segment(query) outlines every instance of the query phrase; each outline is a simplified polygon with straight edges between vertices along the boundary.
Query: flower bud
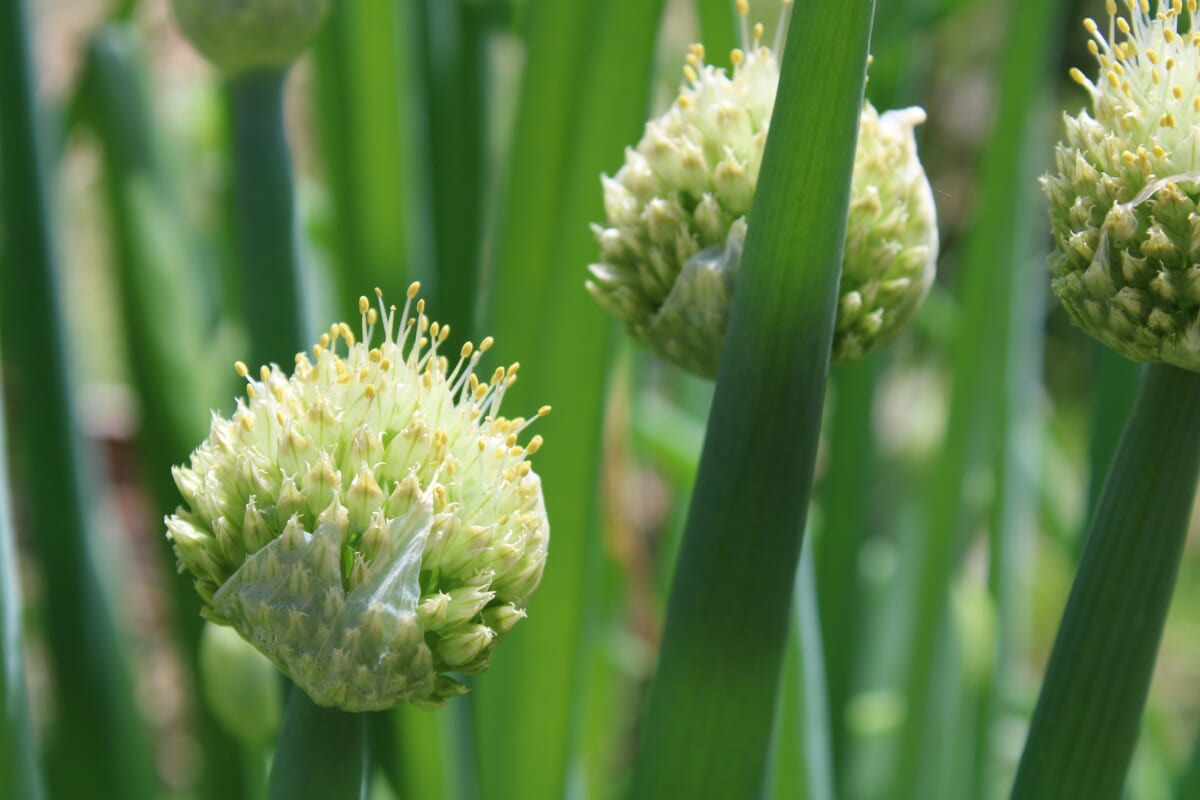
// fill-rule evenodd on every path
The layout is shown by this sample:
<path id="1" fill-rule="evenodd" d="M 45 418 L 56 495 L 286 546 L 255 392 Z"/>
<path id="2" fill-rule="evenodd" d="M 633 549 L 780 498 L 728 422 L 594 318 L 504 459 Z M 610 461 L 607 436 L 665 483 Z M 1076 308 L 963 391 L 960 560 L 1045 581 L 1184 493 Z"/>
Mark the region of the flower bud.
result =
<path id="1" fill-rule="evenodd" d="M 206 623 L 202 630 L 199 648 L 199 677 L 205 701 L 220 724 L 244 746 L 261 747 L 273 741 L 278 731 L 282 713 L 281 691 L 277 671 L 265 657 L 228 627 Z"/>
<path id="2" fill-rule="evenodd" d="M 543 573 L 549 534 L 540 483 L 527 458 L 541 445 L 538 436 L 525 448 L 515 443 L 528 422 L 499 416 L 500 404 L 517 368 L 499 368 L 488 383 L 474 374 L 485 348 L 464 347 L 454 366 L 438 352 L 448 330 L 428 321 L 421 300 L 410 318 L 415 286 L 404 309 L 375 311 L 362 299 L 363 337 L 359 342 L 343 322 L 334 326 L 308 354 L 299 354 L 291 378 L 270 367 L 256 381 L 244 364 L 237 367 L 250 386 L 230 421 L 215 415 L 210 436 L 192 454 L 190 465 L 174 471 L 187 505 L 165 521 L 182 568 L 193 573 L 207 619 L 233 628 L 319 703 L 354 711 L 379 710 L 409 701 L 427 709 L 465 691 L 448 672 L 476 673 L 487 667 L 496 644 L 524 614 L 524 606 Z M 383 343 L 372 347 L 377 322 L 384 327 Z"/>
<path id="3" fill-rule="evenodd" d="M 1200 251 L 1200 150 L 1195 145 L 1200 123 L 1200 53 L 1194 31 L 1200 19 L 1195 2 L 1160 3 L 1156 14 L 1148 4 L 1126 3 L 1127 17 L 1109 0 L 1107 37 L 1093 20 L 1085 20 L 1089 49 L 1100 64 L 1094 80 L 1075 68 L 1070 75 L 1091 94 L 1091 109 L 1065 119 L 1065 132 L 1056 149 L 1056 169 L 1042 178 L 1056 247 L 1050 257 L 1051 285 L 1074 325 L 1134 361 L 1163 363 L 1200 371 L 1200 325 L 1197 256 Z"/>
<path id="4" fill-rule="evenodd" d="M 282 68 L 292 63 L 305 50 L 320 27 L 329 8 L 329 0 L 171 0 L 173 11 L 183 33 L 200 52 L 227 75 L 258 69 Z"/>
<path id="5" fill-rule="evenodd" d="M 593 228 L 601 249 L 600 263 L 591 265 L 587 287 L 600 305 L 623 322 L 630 335 L 644 346 L 680 366 L 708 378 L 716 375 L 730 307 L 779 80 L 778 51 L 760 44 L 761 28 L 755 27 L 754 40 L 732 54 L 732 74 L 705 63 L 703 46 L 693 44 L 684 69 L 686 80 L 678 98 L 667 112 L 647 124 L 642 140 L 626 153 L 625 165 L 612 177 L 602 179 L 607 221 Z M 880 114 L 867 102 L 863 108 L 853 174 L 841 283 L 841 295 L 832 347 L 834 362 L 857 361 L 894 338 L 915 314 L 932 284 L 938 248 L 936 216 L 930 187 L 917 156 L 914 129 L 926 117 L 919 107 Z"/>

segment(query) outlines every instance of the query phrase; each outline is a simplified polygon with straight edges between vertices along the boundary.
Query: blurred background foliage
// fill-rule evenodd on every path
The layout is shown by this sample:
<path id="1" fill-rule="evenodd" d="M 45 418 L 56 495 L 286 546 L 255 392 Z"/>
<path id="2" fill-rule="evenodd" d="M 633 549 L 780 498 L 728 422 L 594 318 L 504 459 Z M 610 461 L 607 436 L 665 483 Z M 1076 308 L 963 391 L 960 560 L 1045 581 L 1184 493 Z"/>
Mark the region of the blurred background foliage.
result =
<path id="1" fill-rule="evenodd" d="M 712 389 L 631 347 L 586 296 L 582 281 L 596 249 L 586 224 L 602 216 L 599 173 L 615 171 L 646 118 L 671 102 L 688 42 L 703 38 L 715 63 L 736 40 L 728 0 L 545 2 L 538 0 L 343 0 L 287 84 L 287 129 L 295 159 L 306 320 L 344 319 L 375 285 L 396 298 L 411 279 L 424 281 L 431 311 L 464 338 L 496 334 L 500 357 L 525 363 L 509 413 L 554 404 L 539 458 L 554 534 L 548 571 L 529 614 L 470 696 L 433 715 L 402 708 L 372 720 L 378 798 L 615 797 L 625 786 Z M 916 323 L 892 348 L 831 374 L 810 539 L 799 597 L 816 590 L 824 664 L 812 664 L 814 619 L 799 625 L 785 681 L 771 786 L 775 797 L 988 798 L 1006 795 L 1079 551 L 1081 532 L 1139 382 L 1139 370 L 1075 332 L 1049 294 L 1044 258 L 1050 238 L 1035 178 L 1049 166 L 1062 109 L 1076 110 L 1087 98 L 1066 76 L 1069 66 L 1091 69 L 1079 20 L 1104 13 L 1100 0 L 995 3 L 982 0 L 879 0 L 867 97 L 880 109 L 920 104 L 930 117 L 917 136 L 939 209 L 942 247 L 937 285 Z M 235 257 L 228 99 L 216 74 L 178 37 L 164 0 L 32 0 L 25 23 L 40 123 L 41 191 L 5 175 L 0 245 L 5 400 L 16 562 L 31 726 L 53 797 L 71 797 L 75 778 L 119 791 L 102 797 L 257 797 L 266 753 L 226 734 L 197 686 L 198 603 L 165 542 L 161 520 L 177 503 L 169 472 L 206 433 L 209 408 L 230 412 L 250 316 L 269 312 L 274 296 L 249 296 Z M 1129 786 L 1134 798 L 1196 797 L 1200 780 L 1200 539 L 1191 538 L 1173 605 Z M 49 248 L 20 223 L 44 201 Z M 823 677 L 827 724 L 799 695 Z M 0 137 L 13 146 L 17 111 L 0 104 Z M 757 0 L 751 14 L 773 22 L 774 4 Z M 80 742 L 103 743 L 85 759 Z"/>

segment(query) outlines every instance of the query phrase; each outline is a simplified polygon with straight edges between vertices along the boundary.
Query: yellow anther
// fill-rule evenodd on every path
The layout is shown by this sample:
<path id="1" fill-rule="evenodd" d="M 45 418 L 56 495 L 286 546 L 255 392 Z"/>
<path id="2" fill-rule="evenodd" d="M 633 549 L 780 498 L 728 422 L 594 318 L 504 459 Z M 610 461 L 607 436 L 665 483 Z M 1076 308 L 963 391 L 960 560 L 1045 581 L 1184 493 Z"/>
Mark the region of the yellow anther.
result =
<path id="1" fill-rule="evenodd" d="M 355 338 L 351 329 L 347 323 L 343 322 L 338 324 L 342 338 L 346 341 L 349 346 L 353 346 L 355 343 Z"/>
<path id="2" fill-rule="evenodd" d="M 690 82 L 695 83 L 698 81 L 698 77 L 694 68 L 690 65 L 685 65 L 683 68 L 683 73 Z"/>
<path id="3" fill-rule="evenodd" d="M 1183 96 L 1183 88 L 1177 85 L 1172 88 L 1172 92 L 1173 96 L 1177 99 L 1181 99 Z"/>
<path id="4" fill-rule="evenodd" d="M 1160 63 L 1160 58 L 1157 51 L 1148 48 L 1145 52 L 1147 57 L 1152 64 L 1156 65 Z"/>
<path id="5" fill-rule="evenodd" d="M 1114 72 L 1110 71 L 1107 74 L 1108 81 L 1113 88 L 1119 88 L 1120 82 L 1117 76 Z"/>
<path id="6" fill-rule="evenodd" d="M 322 333 L 319 340 L 319 343 L 322 348 L 325 349 L 329 348 L 331 341 L 330 337 L 328 333 Z"/>
<path id="7" fill-rule="evenodd" d="M 468 341 L 462 347 L 460 351 L 460 358 L 466 359 L 470 356 L 473 351 L 473 343 Z"/>
<path id="8" fill-rule="evenodd" d="M 264 382 L 268 381 L 271 376 L 271 372 L 270 368 L 264 365 L 260 367 L 260 380 Z"/>
<path id="9" fill-rule="evenodd" d="M 528 476 L 531 472 L 532 466 L 530 462 L 522 462 L 518 467 L 517 471 L 519 476 L 523 478 Z"/>
<path id="10" fill-rule="evenodd" d="M 432 338 L 436 339 L 440 330 L 440 326 L 438 322 L 434 321 L 430 328 L 430 334 Z"/>
<path id="11" fill-rule="evenodd" d="M 1128 35 L 1131 29 L 1127 21 L 1122 17 L 1118 17 L 1116 21 L 1117 28 L 1124 34 Z"/>
<path id="12" fill-rule="evenodd" d="M 1095 21 L 1090 18 L 1085 18 L 1083 21 L 1083 25 L 1087 33 L 1094 35 L 1098 32 L 1098 27 Z"/>
<path id="13" fill-rule="evenodd" d="M 407 298 L 411 300 L 415 298 L 419 292 L 421 286 L 420 282 L 414 282 L 410 284 L 407 290 Z"/>
<path id="14" fill-rule="evenodd" d="M 685 109 L 690 108 L 692 104 L 692 100 L 688 95 L 684 94 L 680 94 L 677 100 L 679 107 Z"/>
<path id="15" fill-rule="evenodd" d="M 540 449 L 543 443 L 543 438 L 539 435 L 533 437 L 529 444 L 525 447 L 527 455 L 532 455 Z"/>
<path id="16" fill-rule="evenodd" d="M 364 396 L 369 400 L 373 399 L 376 394 L 376 390 L 374 384 L 368 384 L 364 389 Z"/>
<path id="17" fill-rule="evenodd" d="M 731 63 L 736 67 L 743 63 L 745 56 L 744 52 L 740 49 L 735 48 L 731 51 L 730 58 Z"/>
<path id="18" fill-rule="evenodd" d="M 1154 155 L 1158 158 L 1164 158 L 1167 154 L 1164 148 L 1159 145 L 1155 145 L 1153 149 Z"/>
<path id="19" fill-rule="evenodd" d="M 549 405 L 545 405 L 540 407 L 538 411 L 538 417 L 544 417 L 550 413 L 553 408 Z"/>
<path id="20" fill-rule="evenodd" d="M 392 365 L 391 359 L 383 358 L 380 363 L 379 367 L 382 372 L 387 372 Z"/>
<path id="21" fill-rule="evenodd" d="M 482 341 L 479 348 L 481 352 L 485 352 L 489 350 L 494 344 L 494 339 L 490 336 L 486 336 Z"/>
<path id="22" fill-rule="evenodd" d="M 736 13 L 741 16 L 747 16 L 749 12 L 749 5 L 748 0 L 737 0 L 736 5 Z"/>
<path id="23" fill-rule="evenodd" d="M 1106 0 L 1106 10 L 1107 14 L 1111 17 L 1116 15 L 1117 11 L 1115 0 Z"/>
<path id="24" fill-rule="evenodd" d="M 243 414 L 240 418 L 240 425 L 247 431 L 252 431 L 254 427 L 254 419 L 248 414 Z"/>
<path id="25" fill-rule="evenodd" d="M 234 363 L 235 370 L 240 377 L 245 378 L 248 376 L 248 369 L 247 365 L 243 362 L 239 360 Z"/>
<path id="26" fill-rule="evenodd" d="M 451 329 L 449 325 L 446 325 L 442 327 L 440 335 L 438 337 L 438 342 L 443 342 L 447 340 L 450 334 Z"/>
<path id="27" fill-rule="evenodd" d="M 367 313 L 367 321 L 369 325 L 375 325 L 378 319 L 378 311 L 374 308 L 370 308 Z"/>
<path id="28" fill-rule="evenodd" d="M 1077 83 L 1084 86 L 1087 86 L 1087 79 L 1083 72 L 1077 68 L 1072 67 L 1069 73 L 1071 78 Z"/>
<path id="29" fill-rule="evenodd" d="M 365 296 L 360 296 L 359 301 L 359 314 L 366 314 L 370 309 L 370 304 L 368 300 Z"/>
<path id="30" fill-rule="evenodd" d="M 252 400 L 257 399 L 257 392 L 253 384 L 246 384 L 246 393 L 248 398 Z"/>
<path id="31" fill-rule="evenodd" d="M 507 370 L 507 377 L 512 377 L 516 375 L 520 368 L 520 362 L 515 362 L 509 366 Z"/>
<path id="32" fill-rule="evenodd" d="M 754 38 L 756 42 L 761 39 L 764 33 L 764 28 L 762 23 L 756 23 L 753 30 Z"/>

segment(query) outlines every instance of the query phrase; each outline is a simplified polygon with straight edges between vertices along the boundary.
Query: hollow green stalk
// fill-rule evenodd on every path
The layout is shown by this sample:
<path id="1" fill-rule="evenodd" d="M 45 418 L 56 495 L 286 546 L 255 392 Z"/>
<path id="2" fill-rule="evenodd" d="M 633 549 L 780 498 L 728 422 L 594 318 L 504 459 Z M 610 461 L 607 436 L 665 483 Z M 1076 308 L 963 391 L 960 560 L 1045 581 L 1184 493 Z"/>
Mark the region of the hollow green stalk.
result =
<path id="1" fill-rule="evenodd" d="M 228 78 L 234 181 L 235 234 L 253 363 L 276 363 L 290 368 L 295 354 L 309 339 L 304 322 L 302 284 L 291 157 L 285 128 L 284 95 L 287 68 L 248 71 Z"/>
<path id="2" fill-rule="evenodd" d="M 54 669 L 59 717 L 47 748 L 49 791 L 55 797 L 111 796 L 137 800 L 151 797 L 156 787 L 153 760 L 137 707 L 120 639 L 93 549 L 96 502 L 90 481 L 88 455 L 79 439 L 66 361 L 65 328 L 50 214 L 50 185 L 43 168 L 45 136 L 36 114 L 33 62 L 24 0 L 0 4 L 0 183 L 5 238 L 0 293 L 10 400 L 20 422 L 13 444 L 14 460 L 26 480 L 29 533 L 45 573 L 46 634 Z"/>
<path id="3" fill-rule="evenodd" d="M 424 123 L 425 111 L 419 102 L 421 92 L 417 4 L 375 0 L 332 3 L 327 22 L 312 48 L 317 132 L 329 188 L 333 223 L 332 238 L 333 275 L 339 298 L 337 308 L 351 308 L 362 293 L 378 285 L 388 297 L 401 297 L 411 280 L 427 280 L 426 240 L 423 236 L 420 198 L 424 190 L 419 129 Z M 442 318 L 458 320 L 447 308 Z M 432 306 L 444 310 L 439 296 Z"/>
<path id="4" fill-rule="evenodd" d="M 780 84 L 743 259 L 681 556 L 673 583 L 659 664 L 651 692 L 633 778 L 633 798 L 666 796 L 753 797 L 764 789 L 766 757 L 808 502 L 828 368 L 847 217 L 847 209 L 874 1 L 855 0 L 836 4 L 802 4 L 795 8 L 781 70 Z"/>
<path id="5" fill-rule="evenodd" d="M 623 146 L 637 137 L 645 119 L 661 0 L 607 0 L 601 3 L 540 3 L 529 6 L 528 60 L 503 197 L 492 286 L 490 334 L 532 366 L 504 401 L 527 409 L 546 401 L 556 409 L 538 425 L 548 444 L 539 454 L 548 510 L 555 531 L 553 554 L 529 613 L 531 623 L 508 643 L 507 651 L 477 683 L 475 702 L 480 763 L 480 789 L 487 798 L 562 796 L 587 696 L 578 689 L 586 662 L 584 619 L 588 617 L 599 579 L 589 560 L 599 528 L 596 514 L 605 383 L 611 354 L 610 324 L 582 287 L 580 268 L 595 256 L 595 244 L 587 226 L 603 209 L 596 176 L 619 165 Z"/>
<path id="6" fill-rule="evenodd" d="M 267 795 L 268 800 L 366 800 L 369 784 L 368 750 L 366 744 L 367 716 L 315 705 L 301 689 L 292 686 L 290 693 L 282 731 L 271 770 Z"/>
<path id="7" fill-rule="evenodd" d="M 845 759 L 848 745 L 845 721 L 846 708 L 853 688 L 861 631 L 862 613 L 859 574 L 860 549 L 868 529 L 870 503 L 862 502 L 862 494 L 872 485 L 871 476 L 874 448 L 872 429 L 872 414 L 879 359 L 869 359 L 863 363 L 843 366 L 832 371 L 835 403 L 830 440 L 831 451 L 829 472 L 821 490 L 823 516 L 820 540 L 815 550 L 818 599 L 830 724 L 831 749 L 839 774 Z"/>
<path id="8" fill-rule="evenodd" d="M 1005 469 L 1005 451 L 1013 407 L 1014 380 L 1025 386 L 1029 376 L 1014 371 L 1015 350 L 1026 334 L 1016 327 L 1038 325 L 1028 312 L 1028 253 L 1019 245 L 1032 224 L 1029 210 L 1036 207 L 1024 193 L 1044 165 L 1030 159 L 1031 123 L 1049 65 L 1049 43 L 1065 10 L 1050 12 L 1038 0 L 1022 0 L 1010 7 L 1009 44 L 999 72 L 1001 92 L 998 112 L 981 178 L 983 191 L 963 269 L 963 321 L 954 345 L 954 384 L 945 442 L 930 485 L 927 531 L 913 589 L 916 595 L 910 659 L 904 681 L 907 712 L 899 738 L 899 754 L 890 796 L 902 800 L 918 796 L 922 770 L 934 763 L 926 758 L 931 712 L 937 701 L 935 672 L 946 629 L 946 599 L 970 529 L 963 477 L 974 470 Z M 993 553 L 1006 570 L 1017 567 L 1003 550 L 1013 544 L 1011 537 L 998 541 Z M 1008 474 L 998 477 L 1000 487 L 1019 489 Z M 1008 585 L 1008 577 L 993 576 L 993 586 Z M 1007 531 L 995 529 L 994 536 L 1005 536 Z"/>
<path id="9" fill-rule="evenodd" d="M 20 588 L 17 573 L 15 532 L 9 499 L 5 426 L 4 415 L 0 412 L 0 796 L 40 800 L 43 796 L 42 784 L 30 721 L 23 662 Z"/>
<path id="10" fill-rule="evenodd" d="M 1136 741 L 1165 618 L 1177 576 L 1200 467 L 1200 417 L 1194 412 L 1200 401 L 1200 375 L 1164 365 L 1148 367 L 1143 387 L 1119 446 L 1091 524 L 1078 573 L 1073 584 L 1053 648 L 1012 793 L 1014 800 L 1070 797 L 1119 798 Z"/>
<path id="11" fill-rule="evenodd" d="M 80 86 L 85 121 L 93 130 L 101 147 L 115 270 L 120 288 L 125 340 L 136 380 L 142 425 L 138 443 L 153 506 L 150 516 L 155 529 L 178 502 L 178 492 L 170 476 L 170 467 L 185 460 L 192 446 L 206 434 L 209 410 L 226 401 L 233 393 L 225 358 L 207 322 L 215 316 L 211 289 L 202 283 L 203 267 L 194 247 L 180 244 L 191 240 L 161 156 L 141 51 L 133 29 L 122 22 L 102 26 L 89 41 Z M 243 785 L 237 748 L 201 702 L 196 708 L 197 733 L 204 760 L 200 791 L 207 797 L 236 798 Z M 173 634 L 187 664 L 194 670 L 201 622 L 199 601 L 188 579 L 175 575 L 177 560 L 165 537 L 158 538 L 163 569 L 169 576 Z"/>
<path id="12" fill-rule="evenodd" d="M 789 636 L 782 685 L 782 706 L 774 748 L 771 787 L 776 800 L 833 800 L 836 795 L 834 789 L 834 770 L 827 690 L 814 563 L 814 552 L 810 541 L 805 540 L 796 581 L 793 615 L 789 628 Z"/>

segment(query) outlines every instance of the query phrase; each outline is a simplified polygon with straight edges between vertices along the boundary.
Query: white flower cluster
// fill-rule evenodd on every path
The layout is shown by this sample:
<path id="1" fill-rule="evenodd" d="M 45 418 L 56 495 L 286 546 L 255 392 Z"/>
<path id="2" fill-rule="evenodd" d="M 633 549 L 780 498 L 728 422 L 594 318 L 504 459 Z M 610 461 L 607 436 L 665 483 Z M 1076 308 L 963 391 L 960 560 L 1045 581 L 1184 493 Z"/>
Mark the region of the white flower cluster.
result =
<path id="1" fill-rule="evenodd" d="M 1056 172 L 1042 178 L 1057 246 L 1050 259 L 1052 287 L 1075 324 L 1110 347 L 1132 359 L 1200 370 L 1200 115 L 1200 37 L 1196 1 L 1161 3 L 1155 14 L 1146 0 L 1125 2 L 1128 18 L 1119 14 L 1116 2 L 1108 0 L 1109 25 L 1106 35 L 1091 18 L 1083 23 L 1100 70 L 1094 81 L 1075 68 L 1070 75 L 1091 94 L 1093 109 L 1065 119 L 1065 136 L 1056 149 Z"/>
<path id="2" fill-rule="evenodd" d="M 165 521 L 182 567 L 192 572 L 208 619 L 234 627 L 320 704 L 356 711 L 384 709 L 405 702 L 432 707 L 465 690 L 449 673 L 475 673 L 486 669 L 498 639 L 524 617 L 525 604 L 540 581 L 550 536 L 539 480 L 528 459 L 542 444 L 539 436 L 522 446 L 517 440 L 530 421 L 498 416 L 504 392 L 516 379 L 518 365 L 497 368 L 488 382 L 480 381 L 474 371 L 493 340 L 464 345 L 454 366 L 439 351 L 451 331 L 424 316 L 424 301 L 416 302 L 416 317 L 407 317 L 418 287 L 414 283 L 402 314 L 381 307 L 381 315 L 362 298 L 363 338 L 358 342 L 345 322 L 332 326 L 309 355 L 299 354 L 290 378 L 274 365 L 254 376 L 239 362 L 237 371 L 248 379 L 247 396 L 229 420 L 214 414 L 210 435 L 173 475 L 187 505 Z M 370 346 L 378 320 L 384 324 L 383 343 Z"/>
<path id="3" fill-rule="evenodd" d="M 762 25 L 756 25 L 748 48 L 732 52 L 733 74 L 706 63 L 702 45 L 690 47 L 681 94 L 665 114 L 647 123 L 642 140 L 626 152 L 625 164 L 613 177 L 603 177 L 606 222 L 593 227 L 601 248 L 601 262 L 591 265 L 588 289 L 604 308 L 622 321 L 636 341 L 697 375 L 715 376 L 780 76 L 776 50 L 761 44 Z M 936 214 L 929 185 L 917 156 L 913 129 L 926 118 L 921 108 L 879 113 L 868 103 L 864 106 L 854 169 L 840 302 L 833 351 L 835 361 L 856 361 L 893 338 L 914 315 L 932 283 L 938 249 Z M 744 19 L 749 8 L 743 1 L 738 8 Z"/>

